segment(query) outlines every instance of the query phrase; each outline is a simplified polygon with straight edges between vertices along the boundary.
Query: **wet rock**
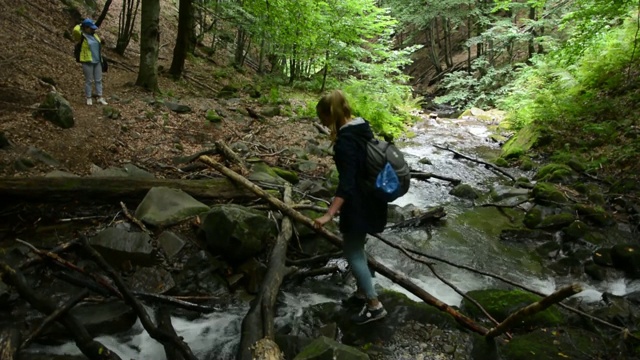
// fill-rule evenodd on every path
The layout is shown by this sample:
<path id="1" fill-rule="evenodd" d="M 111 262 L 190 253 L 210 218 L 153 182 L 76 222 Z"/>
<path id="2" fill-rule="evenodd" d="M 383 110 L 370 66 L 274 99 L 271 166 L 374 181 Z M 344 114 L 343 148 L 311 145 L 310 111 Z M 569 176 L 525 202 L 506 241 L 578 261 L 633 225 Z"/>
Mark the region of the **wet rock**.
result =
<path id="1" fill-rule="evenodd" d="M 176 283 L 176 288 L 175 292 L 179 294 L 187 294 L 191 295 L 198 294 L 204 294 L 208 295 L 215 294 L 222 294 L 228 292 L 227 282 L 219 273 L 225 271 L 227 267 L 223 262 L 213 257 L 204 250 L 193 255 L 186 261 L 183 269 L 178 275 L 174 276 Z"/>
<path id="2" fill-rule="evenodd" d="M 185 245 L 185 241 L 173 232 L 169 231 L 164 231 L 159 235 L 158 240 L 159 244 L 163 249 L 167 257 L 170 259 L 179 253 Z"/>
<path id="3" fill-rule="evenodd" d="M 575 174 L 573 170 L 569 166 L 562 164 L 557 164 L 553 163 L 544 166 L 539 169 L 537 173 L 534 177 L 535 180 L 548 182 L 559 183 L 565 183 L 571 181 L 571 180 Z"/>
<path id="4" fill-rule="evenodd" d="M 538 230 L 522 229 L 503 229 L 500 234 L 500 239 L 503 241 L 518 243 L 541 242 L 553 241 L 553 235 L 547 232 L 542 231 Z"/>
<path id="5" fill-rule="evenodd" d="M 127 278 L 128 284 L 132 290 L 146 293 L 161 294 L 168 292 L 176 285 L 170 273 L 165 269 L 158 267 L 141 267 L 132 275 Z"/>
<path id="6" fill-rule="evenodd" d="M 614 266 L 613 265 L 612 254 L 612 249 L 610 248 L 601 248 L 593 252 L 592 256 L 592 260 L 597 264 L 601 266 L 610 267 Z"/>
<path id="7" fill-rule="evenodd" d="M 425 211 L 412 204 L 408 204 L 401 207 L 397 205 L 393 204 L 389 204 L 388 211 L 388 221 L 392 223 L 397 223 L 420 216 Z"/>
<path id="8" fill-rule="evenodd" d="M 592 261 L 587 261 L 584 265 L 584 271 L 588 276 L 597 281 L 603 281 L 607 279 L 607 269 L 599 265 Z"/>
<path id="9" fill-rule="evenodd" d="M 520 290 L 485 289 L 487 290 L 478 290 L 470 291 L 466 294 L 477 301 L 492 317 L 501 322 L 514 312 L 541 299 L 539 296 Z M 515 328 L 536 328 L 546 326 L 554 326 L 562 323 L 564 317 L 557 308 L 552 307 L 526 318 Z M 484 314 L 472 303 L 465 298 L 463 298 L 461 306 L 462 310 L 473 317 L 479 319 L 483 318 Z"/>
<path id="10" fill-rule="evenodd" d="M 582 239 L 587 233 L 591 231 L 591 228 L 586 224 L 580 220 L 576 220 L 571 223 L 563 229 L 563 235 L 564 233 L 563 239 L 570 241 L 576 241 Z"/>
<path id="11" fill-rule="evenodd" d="M 505 360 L 546 359 L 579 359 L 600 358 L 600 351 L 606 346 L 600 342 L 601 336 L 597 334 L 584 330 L 575 328 L 563 328 L 562 330 L 550 331 L 547 329 L 537 329 L 529 333 L 516 336 L 500 348 L 501 358 Z"/>
<path id="12" fill-rule="evenodd" d="M 557 274 L 561 276 L 565 276 L 570 275 L 579 276 L 583 271 L 582 262 L 578 259 L 572 256 L 568 256 L 570 257 L 565 257 L 547 266 Z"/>
<path id="13" fill-rule="evenodd" d="M 640 311 L 637 305 L 631 302 L 624 297 L 605 292 L 602 295 L 602 299 L 606 306 L 604 307 L 600 307 L 591 312 L 591 315 L 595 316 L 608 322 L 620 326 L 625 327 L 636 321 L 636 316 Z"/>
<path id="14" fill-rule="evenodd" d="M 307 179 L 303 179 L 297 184 L 296 188 L 302 192 L 308 194 L 312 196 L 323 198 L 332 196 L 333 193 L 328 190 L 321 182 Z"/>
<path id="15" fill-rule="evenodd" d="M 543 217 L 543 213 L 542 210 L 536 207 L 532 207 L 525 215 L 525 217 L 523 220 L 523 224 L 527 227 L 531 229 L 536 228 L 541 222 Z"/>
<path id="16" fill-rule="evenodd" d="M 67 100 L 59 94 L 55 92 L 50 92 L 40 106 L 38 112 L 46 119 L 55 125 L 64 129 L 70 128 L 74 126 L 74 120 L 73 109 Z"/>
<path id="17" fill-rule="evenodd" d="M 31 159 L 27 158 L 20 158 L 14 161 L 14 169 L 21 172 L 28 171 L 37 165 Z"/>
<path id="18" fill-rule="evenodd" d="M 568 213 L 559 213 L 561 214 L 556 214 L 545 216 L 542 220 L 538 225 L 537 228 L 548 230 L 554 230 L 562 228 L 574 222 L 575 218 L 574 214 Z"/>
<path id="19" fill-rule="evenodd" d="M 148 224 L 158 227 L 164 227 L 177 224 L 193 216 L 200 214 L 209 210 L 208 206 L 200 202 L 181 190 L 164 187 L 154 187 L 147 193 L 145 197 L 136 209 L 135 216 L 142 221 Z"/>
<path id="20" fill-rule="evenodd" d="M 542 256 L 548 258 L 555 258 L 557 257 L 560 250 L 561 250 L 561 246 L 558 242 L 554 241 L 549 241 L 545 243 L 536 248 L 536 252 Z"/>
<path id="21" fill-rule="evenodd" d="M 133 263 L 145 266 L 149 266 L 155 263 L 154 249 L 150 243 L 150 236 L 142 232 L 129 232 L 125 230 L 117 228 L 107 228 L 99 233 L 90 240 L 90 244 L 109 262 L 115 266 L 120 266 L 125 262 L 129 261 Z"/>
<path id="22" fill-rule="evenodd" d="M 459 184 L 454 187 L 449 193 L 449 194 L 460 198 L 472 200 L 478 198 L 479 194 L 477 190 L 467 184 Z"/>
<path id="23" fill-rule="evenodd" d="M 577 204 L 573 207 L 575 211 L 588 222 L 596 226 L 612 226 L 615 222 L 612 216 L 602 208 L 597 206 L 593 206 L 582 204 Z"/>
<path id="24" fill-rule="evenodd" d="M 611 252 L 611 259 L 613 267 L 624 271 L 629 276 L 633 278 L 640 278 L 640 246 L 632 244 L 619 244 L 612 247 Z"/>
<path id="25" fill-rule="evenodd" d="M 172 111 L 181 114 L 188 113 L 192 111 L 192 110 L 189 106 L 173 102 L 165 101 L 164 103 L 167 108 Z"/>
<path id="26" fill-rule="evenodd" d="M 111 301 L 104 303 L 81 303 L 70 310 L 70 314 L 80 321 L 86 328 L 92 337 L 103 335 L 110 335 L 124 332 L 130 329 L 137 320 L 137 316 L 130 306 L 121 301 Z M 62 325 L 55 323 L 43 334 L 49 340 L 62 340 L 69 339 L 71 335 Z"/>
<path id="27" fill-rule="evenodd" d="M 293 360 L 321 360 L 325 359 L 348 360 L 368 360 L 369 356 L 355 348 L 342 344 L 326 337 L 320 337 L 303 349 L 301 353 L 296 356 Z"/>
<path id="28" fill-rule="evenodd" d="M 426 158 L 421 158 L 418 162 L 418 163 L 426 165 L 433 165 L 432 161 L 430 159 Z"/>
<path id="29" fill-rule="evenodd" d="M 277 230 L 274 222 L 259 212 L 250 210 L 239 205 L 219 205 L 211 208 L 209 212 L 201 216 L 201 231 L 205 236 L 206 243 L 213 254 L 221 254 L 225 259 L 241 262 L 259 253 L 267 243 L 277 236 Z"/>
<path id="30" fill-rule="evenodd" d="M 564 204 L 568 202 L 567 198 L 557 189 L 551 183 L 540 182 L 535 185 L 532 192 L 535 202 L 544 205 L 559 205 Z"/>
<path id="31" fill-rule="evenodd" d="M 497 185 L 492 187 L 491 192 L 491 198 L 495 201 L 500 201 L 508 198 L 517 197 L 528 197 L 530 191 L 527 189 L 519 188 L 508 186 L 501 185 Z"/>

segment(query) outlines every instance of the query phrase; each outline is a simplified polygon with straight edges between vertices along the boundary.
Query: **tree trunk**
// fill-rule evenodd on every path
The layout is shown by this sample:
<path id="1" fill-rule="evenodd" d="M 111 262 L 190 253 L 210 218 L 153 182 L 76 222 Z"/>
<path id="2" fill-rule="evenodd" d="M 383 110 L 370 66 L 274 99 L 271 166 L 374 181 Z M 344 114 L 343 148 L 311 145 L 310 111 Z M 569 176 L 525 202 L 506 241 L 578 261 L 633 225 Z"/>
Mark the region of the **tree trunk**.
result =
<path id="1" fill-rule="evenodd" d="M 169 72 L 175 79 L 179 79 L 181 76 L 184 69 L 186 56 L 189 50 L 193 48 L 192 43 L 194 42 L 193 33 L 194 21 L 192 0 L 179 0 L 179 7 L 178 30 L 176 42 L 174 49 L 172 63 Z"/>
<path id="2" fill-rule="evenodd" d="M 451 37 L 450 20 L 445 18 L 444 20 L 443 18 L 444 37 L 445 59 L 445 61 L 447 68 L 453 67 L 452 51 L 451 42 Z"/>
<path id="3" fill-rule="evenodd" d="M 138 77 L 136 81 L 136 85 L 144 88 L 155 93 L 159 91 L 158 82 L 158 71 L 157 67 L 160 37 L 159 28 L 160 0 L 142 0 L 141 28 L 140 47 L 140 61 Z"/>
<path id="4" fill-rule="evenodd" d="M 241 28 L 238 28 L 237 32 L 236 43 L 236 48 L 234 56 L 234 62 L 236 67 L 241 67 L 244 53 L 244 49 L 246 40 L 246 35 L 245 31 Z"/>
<path id="5" fill-rule="evenodd" d="M 292 221 L 286 216 L 282 221 L 281 230 L 271 253 L 269 260 L 269 266 L 258 295 L 253 301 L 250 309 L 242 322 L 241 339 L 237 359 L 240 360 L 253 360 L 252 348 L 259 340 L 265 338 L 275 340 L 274 323 L 274 307 L 278 293 L 287 269 L 285 265 L 288 244 L 293 234 Z M 285 187 L 284 200 L 286 204 L 291 204 L 291 186 Z"/>
<path id="6" fill-rule="evenodd" d="M 189 180 L 155 179 L 90 177 L 68 178 L 42 177 L 18 178 L 0 178 L 0 197 L 6 205 L 5 200 L 43 202 L 75 201 L 86 202 L 109 202 L 121 200 L 135 200 L 142 199 L 151 188 L 160 186 L 180 189 L 196 198 L 209 199 L 254 198 L 255 195 L 243 188 L 236 186 L 227 179 Z"/>
<path id="7" fill-rule="evenodd" d="M 105 4 L 101 13 L 95 23 L 96 24 L 99 28 L 106 17 L 107 14 L 111 4 L 113 0 L 107 0 Z"/>
<path id="8" fill-rule="evenodd" d="M 129 44 L 132 34 L 141 0 L 124 0 L 122 3 L 122 8 L 119 17 L 119 21 L 118 34 L 115 51 L 119 54 L 123 56 Z"/>
<path id="9" fill-rule="evenodd" d="M 431 58 L 431 60 L 437 73 L 441 73 L 443 70 L 440 61 L 436 36 L 436 28 L 435 30 L 436 22 L 435 18 L 430 22 L 428 35 L 430 42 L 430 49 L 429 53 Z"/>
<path id="10" fill-rule="evenodd" d="M 325 91 L 327 75 L 328 75 L 329 57 L 329 51 L 326 51 L 325 60 L 325 64 L 323 70 L 323 76 L 321 90 L 320 90 L 322 94 Z"/>
<path id="11" fill-rule="evenodd" d="M 16 328 L 6 328 L 0 332 L 0 359 L 5 360 L 13 360 L 17 359 L 16 354 L 18 348 L 20 344 L 20 340 L 21 336 L 20 331 Z"/>

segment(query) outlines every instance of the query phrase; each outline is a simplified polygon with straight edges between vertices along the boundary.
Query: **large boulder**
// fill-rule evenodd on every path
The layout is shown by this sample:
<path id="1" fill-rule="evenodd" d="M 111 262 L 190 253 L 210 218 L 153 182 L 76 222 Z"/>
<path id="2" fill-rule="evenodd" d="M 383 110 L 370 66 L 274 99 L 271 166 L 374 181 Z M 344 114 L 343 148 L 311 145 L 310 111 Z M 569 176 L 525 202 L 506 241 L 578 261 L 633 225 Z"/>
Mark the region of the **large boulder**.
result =
<path id="1" fill-rule="evenodd" d="M 75 123 L 74 120 L 73 110 L 69 102 L 61 95 L 55 92 L 50 92 L 40 106 L 38 112 L 46 119 L 55 125 L 65 129 L 73 127 Z"/>
<path id="2" fill-rule="evenodd" d="M 259 212 L 248 209 L 241 206 L 229 204 L 215 206 L 208 212 L 201 217 L 201 230 L 204 235 L 209 248 L 214 254 L 220 254 L 230 261 L 241 262 L 257 254 L 264 249 L 265 244 L 277 236 L 277 230 L 274 222 Z"/>
<path id="3" fill-rule="evenodd" d="M 164 187 L 153 187 L 147 194 L 137 208 L 135 214 L 136 217 L 146 223 L 158 227 L 164 227 L 177 224 L 193 216 L 200 214 L 209 210 L 208 206 L 200 202 L 181 190 Z"/>

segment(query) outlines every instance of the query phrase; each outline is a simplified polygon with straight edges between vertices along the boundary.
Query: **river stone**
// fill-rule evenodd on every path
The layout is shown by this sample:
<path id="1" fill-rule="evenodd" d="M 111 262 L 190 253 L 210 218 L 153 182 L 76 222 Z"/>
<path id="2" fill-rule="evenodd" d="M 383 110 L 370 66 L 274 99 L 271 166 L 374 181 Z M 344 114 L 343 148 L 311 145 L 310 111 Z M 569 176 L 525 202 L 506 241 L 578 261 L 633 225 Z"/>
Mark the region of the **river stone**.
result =
<path id="1" fill-rule="evenodd" d="M 155 263 L 154 249 L 150 242 L 151 240 L 148 234 L 141 232 L 131 232 L 121 229 L 112 227 L 102 231 L 90 240 L 90 244 L 108 261 L 114 265 L 118 266 L 127 261 L 141 265 L 151 265 Z"/>
<path id="2" fill-rule="evenodd" d="M 174 276 L 176 283 L 176 288 L 172 293 L 193 295 L 196 294 L 203 294 L 210 295 L 215 294 L 219 295 L 228 292 L 227 283 L 225 279 L 218 273 L 222 272 L 226 272 L 227 265 L 223 262 L 213 257 L 206 251 L 202 250 L 188 258 L 181 272 Z"/>
<path id="3" fill-rule="evenodd" d="M 553 163 L 544 166 L 540 168 L 534 177 L 534 180 L 550 182 L 559 183 L 565 183 L 571 180 L 572 176 L 576 173 L 568 166 L 563 164 L 557 164 Z"/>
<path id="4" fill-rule="evenodd" d="M 145 197 L 136 209 L 135 216 L 142 221 L 148 224 L 158 227 L 164 227 L 177 224 L 195 215 L 208 211 L 209 207 L 193 198 L 182 190 L 164 187 L 154 187 L 149 190 Z"/>
<path id="5" fill-rule="evenodd" d="M 571 223 L 563 229 L 563 235 L 564 233 L 563 239 L 567 241 L 577 241 L 583 238 L 586 234 L 593 230 L 589 226 L 580 220 L 576 220 Z"/>
<path id="6" fill-rule="evenodd" d="M 302 352 L 295 357 L 294 360 L 326 360 L 330 359 L 337 360 L 368 360 L 369 356 L 355 348 L 345 345 L 326 337 L 322 336 L 314 341 L 302 350 Z"/>
<path id="7" fill-rule="evenodd" d="M 295 171 L 287 170 L 281 168 L 275 167 L 273 167 L 274 172 L 280 177 L 288 181 L 293 184 L 297 184 L 299 182 L 299 178 L 297 173 Z"/>
<path id="8" fill-rule="evenodd" d="M 587 261 L 584 265 L 584 272 L 593 279 L 597 281 L 603 281 L 607 279 L 607 269 L 599 265 L 592 261 Z"/>
<path id="9" fill-rule="evenodd" d="M 491 188 L 491 196 L 494 201 L 498 201 L 514 197 L 524 197 L 524 198 L 528 197 L 530 190 L 523 188 L 517 188 L 509 186 L 497 185 Z"/>
<path id="10" fill-rule="evenodd" d="M 633 244 L 617 244 L 619 245 L 614 245 L 611 251 L 611 255 L 612 263 L 615 268 L 623 270 L 627 275 L 635 279 L 640 278 L 640 246 Z"/>
<path id="11" fill-rule="evenodd" d="M 219 254 L 232 261 L 241 262 L 257 254 L 262 251 L 266 243 L 277 236 L 277 230 L 273 221 L 260 213 L 237 205 L 230 204 L 213 206 L 209 212 L 201 216 L 201 230 L 204 234 L 207 244 L 213 254 Z"/>
<path id="12" fill-rule="evenodd" d="M 159 267 L 141 267 L 132 275 L 126 278 L 131 290 L 147 293 L 158 294 L 162 294 L 167 292 L 175 286 L 175 282 L 168 271 Z"/>
<path id="13" fill-rule="evenodd" d="M 312 196 L 323 198 L 330 197 L 334 194 L 330 190 L 323 186 L 322 182 L 307 179 L 303 179 L 297 184 L 296 188 L 302 192 L 308 194 Z"/>
<path id="14" fill-rule="evenodd" d="M 574 210 L 587 221 L 592 224 L 596 226 L 612 226 L 615 222 L 611 214 L 610 214 L 602 208 L 598 206 L 593 206 L 582 204 L 577 204 L 574 206 Z"/>
<path id="15" fill-rule="evenodd" d="M 163 231 L 158 238 L 158 241 L 160 245 L 169 259 L 173 257 L 179 253 L 185 245 L 185 241 L 180 237 L 174 233 L 170 231 Z"/>
<path id="16" fill-rule="evenodd" d="M 84 325 L 92 337 L 100 335 L 111 335 L 124 332 L 130 329 L 136 322 L 137 316 L 134 310 L 128 305 L 121 301 L 116 300 L 103 303 L 82 303 L 74 307 L 70 310 L 70 314 L 72 315 Z M 68 339 L 71 335 L 66 329 L 57 323 L 54 323 L 46 334 L 48 338 L 57 339 Z"/>
<path id="17" fill-rule="evenodd" d="M 480 196 L 479 195 L 478 191 L 474 189 L 474 188 L 467 184 L 459 184 L 454 187 L 449 193 L 449 194 L 460 198 L 472 200 L 477 198 Z"/>
<path id="18" fill-rule="evenodd" d="M 74 120 L 73 109 L 67 100 L 59 94 L 55 92 L 50 92 L 42 103 L 39 108 L 39 113 L 43 115 L 43 117 L 55 125 L 64 129 L 70 128 L 74 126 Z"/>
<path id="19" fill-rule="evenodd" d="M 564 194 L 557 189 L 551 183 L 540 182 L 535 185 L 533 189 L 532 194 L 536 202 L 543 205 L 559 205 L 567 203 L 568 201 Z"/>
<path id="20" fill-rule="evenodd" d="M 542 220 L 538 225 L 537 228 L 548 230 L 556 230 L 567 226 L 575 221 L 575 216 L 570 213 L 559 213 L 561 214 L 556 214 L 545 216 Z"/>
<path id="21" fill-rule="evenodd" d="M 597 264 L 601 266 L 608 267 L 613 267 L 612 253 L 612 249 L 610 248 L 600 248 L 593 252 L 592 256 L 592 260 Z"/>

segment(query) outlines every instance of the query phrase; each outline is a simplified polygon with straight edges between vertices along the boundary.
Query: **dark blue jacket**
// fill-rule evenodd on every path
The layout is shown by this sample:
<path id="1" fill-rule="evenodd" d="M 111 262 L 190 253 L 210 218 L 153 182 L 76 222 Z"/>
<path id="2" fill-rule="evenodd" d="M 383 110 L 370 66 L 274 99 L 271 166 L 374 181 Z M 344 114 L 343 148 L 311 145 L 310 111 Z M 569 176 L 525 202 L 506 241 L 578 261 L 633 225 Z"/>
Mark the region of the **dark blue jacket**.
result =
<path id="1" fill-rule="evenodd" d="M 345 233 L 375 233 L 382 232 L 387 222 L 387 203 L 373 196 L 365 194 L 360 183 L 364 178 L 366 155 L 366 142 L 373 138 L 373 133 L 368 122 L 360 118 L 356 118 L 340 129 L 334 147 L 334 159 L 339 175 L 339 184 L 335 195 L 344 198 L 345 202 L 340 211 L 340 232 Z"/>

